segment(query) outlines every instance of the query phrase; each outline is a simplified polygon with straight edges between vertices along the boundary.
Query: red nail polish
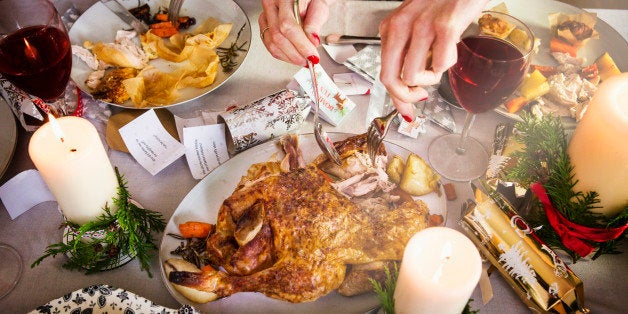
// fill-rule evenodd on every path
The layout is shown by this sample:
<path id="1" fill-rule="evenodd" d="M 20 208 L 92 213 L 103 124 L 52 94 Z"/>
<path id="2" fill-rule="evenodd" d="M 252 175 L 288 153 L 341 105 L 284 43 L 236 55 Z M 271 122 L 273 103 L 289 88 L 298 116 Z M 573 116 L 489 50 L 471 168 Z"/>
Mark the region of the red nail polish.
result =
<path id="1" fill-rule="evenodd" d="M 319 35 L 316 33 L 311 33 L 311 34 L 315 39 L 317 41 L 316 46 L 320 46 L 321 42 Z"/>
<path id="2" fill-rule="evenodd" d="M 407 122 L 409 123 L 413 121 L 413 118 L 410 116 L 406 115 L 402 115 L 403 119 Z"/>
<path id="3" fill-rule="evenodd" d="M 315 65 L 316 64 L 318 64 L 320 60 L 318 59 L 320 58 L 315 55 L 310 55 L 312 56 L 308 56 L 307 58 L 311 63 Z"/>
<path id="4" fill-rule="evenodd" d="M 426 97 L 419 100 L 420 101 L 424 101 L 428 99 L 428 97 Z"/>

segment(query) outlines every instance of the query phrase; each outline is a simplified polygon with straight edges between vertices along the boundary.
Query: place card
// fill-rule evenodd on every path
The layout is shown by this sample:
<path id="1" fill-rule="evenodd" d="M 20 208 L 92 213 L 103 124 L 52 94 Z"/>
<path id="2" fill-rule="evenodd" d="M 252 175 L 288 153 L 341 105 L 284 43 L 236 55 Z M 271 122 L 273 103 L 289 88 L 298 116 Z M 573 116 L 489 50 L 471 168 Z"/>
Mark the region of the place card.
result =
<path id="1" fill-rule="evenodd" d="M 211 124 L 191 127 L 186 127 L 182 129 L 184 142 L 186 158 L 193 177 L 200 180 L 221 164 L 229 159 L 225 136 L 225 124 Z"/>
<path id="2" fill-rule="evenodd" d="M 418 114 L 412 122 L 408 122 L 403 119 L 399 119 L 400 123 L 398 130 L 398 132 L 405 135 L 417 139 L 419 134 L 425 134 L 427 131 L 426 126 L 427 118 L 424 116 L 426 115 Z"/>
<path id="3" fill-rule="evenodd" d="M 154 110 L 151 109 L 137 118 L 127 124 L 119 130 L 120 134 L 132 156 L 151 174 L 155 175 L 180 157 L 185 153 L 185 147 L 168 133 L 159 120 Z"/>
<path id="4" fill-rule="evenodd" d="M 342 92 L 346 95 L 369 95 L 373 84 L 355 73 L 339 73 L 332 76 L 334 82 Z"/>
<path id="5" fill-rule="evenodd" d="M 16 218 L 33 207 L 43 202 L 50 201 L 55 201 L 55 198 L 50 191 L 37 170 L 33 169 L 29 169 L 18 174 L 0 187 L 0 197 L 12 220 Z"/>
<path id="6" fill-rule="evenodd" d="M 314 69 L 318 86 L 319 102 L 319 115 L 322 119 L 335 126 L 339 125 L 342 121 L 355 107 L 355 103 L 346 97 L 346 96 L 336 85 L 325 71 L 320 64 L 315 64 Z M 316 98 L 309 68 L 303 68 L 293 76 L 312 101 Z M 315 106 L 314 101 L 311 105 Z M 314 111 L 316 108 L 312 108 Z"/>

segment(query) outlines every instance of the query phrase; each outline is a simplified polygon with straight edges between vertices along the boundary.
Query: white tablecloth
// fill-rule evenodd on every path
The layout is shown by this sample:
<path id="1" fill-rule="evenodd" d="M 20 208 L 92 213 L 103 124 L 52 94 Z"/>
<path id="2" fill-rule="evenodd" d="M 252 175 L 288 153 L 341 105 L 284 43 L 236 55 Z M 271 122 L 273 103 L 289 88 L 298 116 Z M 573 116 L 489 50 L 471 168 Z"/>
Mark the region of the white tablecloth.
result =
<path id="1" fill-rule="evenodd" d="M 161 280 L 158 259 L 152 258 L 151 268 L 154 278 L 148 278 L 145 272 L 141 272 L 138 261 L 134 260 L 123 267 L 106 272 L 88 276 L 61 268 L 65 258 L 46 259 L 39 267 L 30 268 L 30 264 L 43 253 L 47 245 L 60 241 L 62 231 L 57 228 L 63 220 L 54 202 L 39 205 L 14 220 L 10 219 L 3 205 L 0 205 L 0 242 L 6 242 L 17 248 L 24 261 L 24 272 L 16 288 L 7 296 L 0 300 L 0 313 L 23 313 L 72 291 L 96 284 L 108 284 L 131 291 L 164 306 L 175 308 L 180 306 L 168 292 Z M 236 0 L 248 15 L 252 25 L 253 36 L 249 55 L 240 69 L 231 80 L 209 95 L 189 104 L 172 108 L 174 114 L 188 118 L 199 115 L 202 110 L 221 111 L 229 104 L 243 104 L 283 88 L 299 68 L 275 60 L 264 48 L 258 36 L 257 18 L 260 12 L 259 0 Z M 155 176 L 150 175 L 128 154 L 109 149 L 109 156 L 113 165 L 117 166 L 128 180 L 129 189 L 134 199 L 147 208 L 161 212 L 165 219 L 169 219 L 180 202 L 198 181 L 192 178 L 184 158 L 178 160 Z M 570 266 L 585 284 L 586 304 L 596 313 L 621 313 L 628 307 L 628 299 L 624 297 L 628 288 L 625 272 L 628 267 L 628 254 L 618 255 L 605 255 L 595 261 L 583 260 Z M 529 311 L 503 279 L 496 273 L 491 276 L 495 297 L 487 304 L 482 306 L 479 288 L 474 293 L 472 306 L 484 313 L 525 313 Z M 359 109 L 337 128 L 326 127 L 330 130 L 351 133 L 360 133 L 366 130 L 366 110 L 369 96 L 351 96 Z M 506 118 L 492 112 L 478 116 L 471 133 L 489 149 L 496 122 L 507 122 Z M 20 131 L 17 151 L 8 171 L 0 182 L 4 182 L 19 172 L 33 167 L 27 153 L 27 145 L 30 134 Z M 427 133 L 416 140 L 392 134 L 393 141 L 423 156 L 431 139 L 446 132 L 438 127 L 430 125 Z M 461 203 L 472 195 L 467 183 L 455 183 L 458 199 L 448 202 L 448 215 L 447 226 L 461 230 L 458 221 Z M 628 17 L 625 10 L 597 10 L 601 18 L 612 24 L 626 37 Z M 345 67 L 335 63 L 321 50 L 321 63 L 329 74 L 348 72 Z M 458 125 L 462 124 L 464 112 L 460 110 L 453 110 Z M 85 10 L 92 1 L 77 2 L 77 8 Z M 310 120 L 301 128 L 301 132 L 310 132 L 312 124 Z M 69 5 L 63 1 L 56 1 L 61 12 Z"/>

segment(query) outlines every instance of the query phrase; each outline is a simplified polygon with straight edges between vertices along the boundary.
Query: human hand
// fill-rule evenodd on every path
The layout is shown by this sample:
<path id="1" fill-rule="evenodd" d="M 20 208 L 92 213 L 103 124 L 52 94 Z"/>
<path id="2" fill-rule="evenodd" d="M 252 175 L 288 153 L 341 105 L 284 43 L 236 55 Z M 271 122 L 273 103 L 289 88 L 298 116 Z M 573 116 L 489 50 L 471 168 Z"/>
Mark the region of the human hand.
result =
<path id="1" fill-rule="evenodd" d="M 329 16 L 329 7 L 335 0 L 306 0 L 300 1 L 300 12 L 303 25 L 299 26 L 294 15 L 294 0 L 262 0 L 263 10 L 258 20 L 262 41 L 267 49 L 273 57 L 291 63 L 303 66 L 307 64 L 306 59 L 310 59 L 311 62 L 315 64 L 319 62 L 319 56 L 316 47 L 320 45 L 320 38 L 318 34 L 322 26 L 327 20 Z"/>
<path id="2" fill-rule="evenodd" d="M 439 82 L 443 72 L 456 63 L 457 57 L 456 45 L 465 29 L 480 13 L 488 0 L 459 0 L 455 1 L 447 0 L 405 0 L 402 4 L 383 20 L 379 27 L 382 44 L 380 80 L 386 87 L 395 105 L 404 118 L 411 121 L 414 117 L 413 103 L 426 99 L 428 95 L 426 91 L 422 86 L 435 84 Z"/>

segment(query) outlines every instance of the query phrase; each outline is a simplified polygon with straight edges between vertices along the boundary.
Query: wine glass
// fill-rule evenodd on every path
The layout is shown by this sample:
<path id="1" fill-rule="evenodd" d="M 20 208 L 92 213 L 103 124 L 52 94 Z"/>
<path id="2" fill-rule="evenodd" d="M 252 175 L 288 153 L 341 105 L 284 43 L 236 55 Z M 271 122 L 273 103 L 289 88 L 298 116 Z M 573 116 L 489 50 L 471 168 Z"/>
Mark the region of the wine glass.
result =
<path id="1" fill-rule="evenodd" d="M 470 181 L 484 174 L 488 165 L 489 155 L 480 142 L 468 135 L 476 114 L 493 109 L 505 101 L 520 84 L 528 70 L 534 46 L 534 35 L 524 23 L 508 14 L 494 11 L 484 11 L 482 22 L 488 21 L 492 26 L 513 29 L 507 35 L 499 34 L 488 34 L 475 24 L 466 30 L 457 46 L 458 59 L 455 65 L 448 70 L 448 76 L 452 91 L 459 103 L 467 113 L 461 134 L 449 134 L 438 137 L 428 147 L 428 158 L 433 168 L 445 178 L 456 181 Z"/>
<path id="2" fill-rule="evenodd" d="M 63 100 L 64 92 L 70 76 L 72 64 L 71 45 L 67 31 L 61 19 L 52 2 L 45 0 L 0 0 L 0 74 L 20 89 L 49 103 L 55 103 Z"/>

